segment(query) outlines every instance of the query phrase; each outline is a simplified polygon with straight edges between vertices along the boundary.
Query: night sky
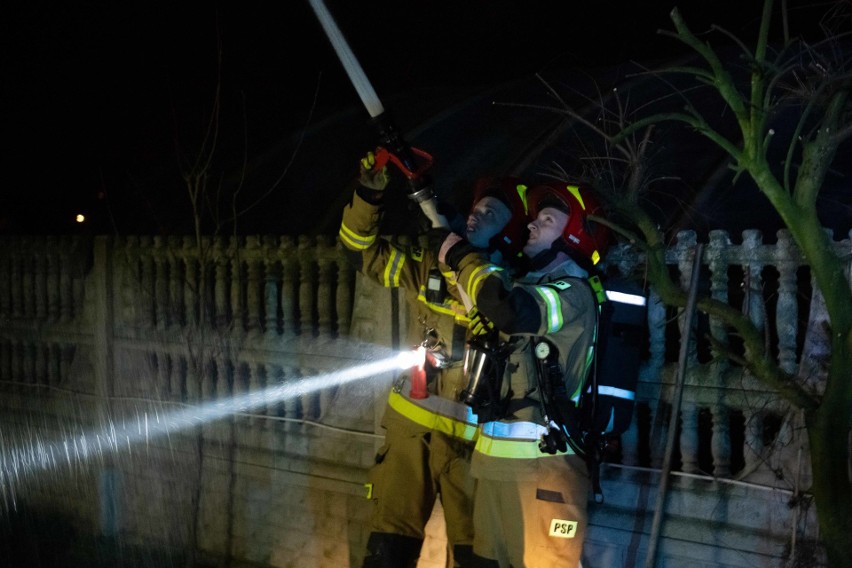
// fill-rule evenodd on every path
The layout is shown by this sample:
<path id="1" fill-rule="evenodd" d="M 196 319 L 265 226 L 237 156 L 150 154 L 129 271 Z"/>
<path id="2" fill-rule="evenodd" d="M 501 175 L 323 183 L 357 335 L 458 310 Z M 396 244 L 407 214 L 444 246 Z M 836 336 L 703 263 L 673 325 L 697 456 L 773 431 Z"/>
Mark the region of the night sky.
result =
<path id="1" fill-rule="evenodd" d="M 214 103 L 217 82 L 221 86 L 219 160 L 231 165 L 260 155 L 293 132 L 361 105 L 306 0 L 217 2 L 71 0 L 53 3 L 6 1 L 0 19 L 3 196 L 0 205 L 0 233 L 74 233 L 73 214 L 80 209 L 104 217 L 105 202 L 124 203 L 140 219 L 169 200 L 152 198 L 151 187 L 173 188 L 180 180 L 179 164 L 197 148 Z M 327 4 L 383 102 L 399 93 L 464 92 L 525 77 L 553 66 L 566 65 L 590 70 L 628 60 L 651 59 L 672 54 L 677 44 L 656 34 L 658 28 L 671 29 L 668 13 L 675 2 L 613 2 L 472 0 L 415 2 L 327 0 Z M 680 9 L 696 31 L 705 30 L 712 21 L 739 33 L 756 27 L 761 1 L 688 3 Z M 110 224 L 99 218 L 98 232 L 122 231 L 130 216 Z M 329 160 L 349 159 L 331 154 Z"/>

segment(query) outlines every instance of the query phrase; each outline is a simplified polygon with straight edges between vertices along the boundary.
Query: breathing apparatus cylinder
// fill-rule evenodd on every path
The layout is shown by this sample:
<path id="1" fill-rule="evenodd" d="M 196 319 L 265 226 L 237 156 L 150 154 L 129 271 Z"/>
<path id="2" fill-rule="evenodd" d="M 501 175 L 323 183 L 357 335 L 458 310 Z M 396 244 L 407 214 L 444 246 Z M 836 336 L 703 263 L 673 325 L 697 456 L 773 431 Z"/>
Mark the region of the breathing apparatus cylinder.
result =
<path id="1" fill-rule="evenodd" d="M 501 394 L 503 377 L 506 366 L 506 357 L 500 345 L 496 334 L 478 336 L 468 341 L 464 359 L 463 367 L 466 385 L 459 395 L 459 400 L 472 408 L 477 413 L 479 423 L 490 421 L 501 417 L 502 411 L 502 403 Z"/>

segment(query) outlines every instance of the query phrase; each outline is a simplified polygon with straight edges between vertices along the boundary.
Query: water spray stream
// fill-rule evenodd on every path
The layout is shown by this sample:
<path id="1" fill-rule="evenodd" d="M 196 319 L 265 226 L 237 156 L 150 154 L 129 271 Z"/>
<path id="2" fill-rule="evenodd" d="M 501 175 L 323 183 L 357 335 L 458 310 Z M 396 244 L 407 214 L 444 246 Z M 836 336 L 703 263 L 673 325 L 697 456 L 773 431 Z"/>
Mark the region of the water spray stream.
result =
<path id="1" fill-rule="evenodd" d="M 160 437 L 225 418 L 234 414 L 245 413 L 319 390 L 342 385 L 391 371 L 408 368 L 416 364 L 417 355 L 413 352 L 401 352 L 384 359 L 315 376 L 288 381 L 262 390 L 186 408 L 169 413 L 141 411 L 133 419 L 118 423 L 112 422 L 102 429 L 69 437 L 49 443 L 30 431 L 18 445 L 0 430 L 0 496 L 7 506 L 14 502 L 15 484 L 28 476 L 41 472 L 83 466 L 89 459 L 119 452 L 122 448 L 129 450 L 137 443 L 150 441 Z"/>

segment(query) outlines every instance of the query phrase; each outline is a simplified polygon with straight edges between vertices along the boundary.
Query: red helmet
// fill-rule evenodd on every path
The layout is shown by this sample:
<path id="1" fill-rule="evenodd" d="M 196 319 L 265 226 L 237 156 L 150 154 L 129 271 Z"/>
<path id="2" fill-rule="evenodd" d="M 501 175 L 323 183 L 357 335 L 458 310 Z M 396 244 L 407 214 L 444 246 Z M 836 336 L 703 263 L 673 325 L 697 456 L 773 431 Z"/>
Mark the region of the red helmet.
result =
<path id="1" fill-rule="evenodd" d="M 581 255 L 594 265 L 598 264 L 609 245 L 610 232 L 607 226 L 588 220 L 589 215 L 604 216 L 604 212 L 594 192 L 588 187 L 555 181 L 532 187 L 526 192 L 530 218 L 536 218 L 540 210 L 546 207 L 554 207 L 563 211 L 570 215 L 562 236 L 561 244 Z"/>
<path id="2" fill-rule="evenodd" d="M 512 216 L 503 229 L 490 240 L 490 246 L 500 251 L 507 260 L 516 260 L 523 255 L 522 251 L 527 239 L 529 218 L 527 214 L 525 194 L 528 187 L 518 178 L 512 177 L 480 177 L 474 184 L 472 195 L 471 210 L 478 201 L 485 197 L 494 197 L 498 199 L 508 207 Z"/>

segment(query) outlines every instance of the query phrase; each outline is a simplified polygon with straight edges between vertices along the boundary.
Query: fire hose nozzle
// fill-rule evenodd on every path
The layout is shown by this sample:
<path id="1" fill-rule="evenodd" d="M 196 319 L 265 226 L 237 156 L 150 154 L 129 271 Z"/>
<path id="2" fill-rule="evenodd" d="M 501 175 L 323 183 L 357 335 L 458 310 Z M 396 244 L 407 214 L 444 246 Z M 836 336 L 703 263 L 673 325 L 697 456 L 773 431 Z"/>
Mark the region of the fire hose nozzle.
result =
<path id="1" fill-rule="evenodd" d="M 409 194 L 409 198 L 413 200 L 415 203 L 419 204 L 434 198 L 435 194 L 431 186 L 429 185 L 417 191 L 413 192 Z"/>

